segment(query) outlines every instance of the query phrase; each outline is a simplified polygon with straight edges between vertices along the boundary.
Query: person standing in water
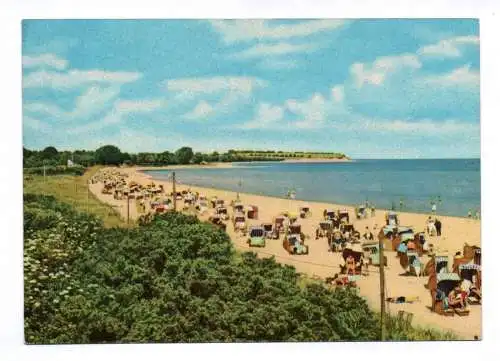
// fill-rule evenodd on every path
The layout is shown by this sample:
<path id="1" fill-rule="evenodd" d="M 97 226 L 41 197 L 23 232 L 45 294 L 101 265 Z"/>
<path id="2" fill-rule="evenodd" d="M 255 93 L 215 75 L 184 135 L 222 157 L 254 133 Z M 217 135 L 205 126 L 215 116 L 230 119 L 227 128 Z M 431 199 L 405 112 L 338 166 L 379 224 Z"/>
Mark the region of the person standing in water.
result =
<path id="1" fill-rule="evenodd" d="M 431 205 L 432 214 L 435 215 L 437 210 L 437 206 L 435 202 L 433 201 L 432 200 Z"/>

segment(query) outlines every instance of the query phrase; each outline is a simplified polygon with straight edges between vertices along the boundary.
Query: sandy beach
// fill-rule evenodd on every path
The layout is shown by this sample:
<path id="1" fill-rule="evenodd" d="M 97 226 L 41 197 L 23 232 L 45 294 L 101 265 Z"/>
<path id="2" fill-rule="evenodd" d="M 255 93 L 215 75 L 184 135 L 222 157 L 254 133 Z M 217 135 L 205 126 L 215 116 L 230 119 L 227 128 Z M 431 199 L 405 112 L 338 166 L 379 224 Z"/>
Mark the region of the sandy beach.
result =
<path id="1" fill-rule="evenodd" d="M 241 193 L 240 198 L 245 205 L 255 205 L 259 207 L 259 220 L 249 220 L 249 224 L 258 224 L 272 221 L 273 217 L 286 210 L 297 213 L 300 206 L 309 205 L 313 214 L 305 219 L 299 219 L 303 231 L 309 238 L 305 241 L 309 246 L 309 255 L 290 255 L 283 249 L 281 240 L 268 240 L 265 248 L 259 249 L 249 247 L 246 242 L 247 238 L 234 234 L 232 226 L 227 227 L 227 231 L 236 248 L 243 251 L 249 250 L 265 257 L 273 255 L 278 262 L 295 266 L 298 272 L 323 278 L 330 277 L 339 272 L 339 265 L 344 263 L 340 253 L 329 253 L 326 239 L 315 240 L 314 234 L 325 208 L 346 208 L 356 229 L 363 233 L 367 225 L 376 236 L 384 222 L 385 210 L 377 210 L 375 216 L 360 220 L 355 220 L 353 207 L 336 204 L 284 199 Z M 385 252 L 389 262 L 385 272 L 386 282 L 386 297 L 404 296 L 409 297 L 419 297 L 419 301 L 412 304 L 388 304 L 388 311 L 393 315 L 402 310 L 413 314 L 413 324 L 429 327 L 444 331 L 449 330 L 466 339 L 481 338 L 481 306 L 470 306 L 470 315 L 463 317 L 445 317 L 430 311 L 431 301 L 430 293 L 424 286 L 427 281 L 427 277 L 402 276 L 403 271 L 394 252 Z M 462 251 L 464 243 L 480 246 L 480 221 L 464 218 L 440 216 L 442 224 L 442 237 L 430 237 L 439 254 L 448 254 L 451 263 L 455 251 Z M 358 282 L 361 296 L 365 297 L 372 308 L 378 310 L 380 306 L 378 267 L 369 266 L 369 276 L 363 276 Z M 223 199 L 228 203 L 236 198 L 235 192 L 177 184 L 177 191 L 190 189 L 208 197 L 216 196 Z M 101 194 L 102 183 L 90 184 L 91 192 L 100 200 L 113 206 L 125 217 L 127 213 L 126 200 L 114 200 L 112 195 Z M 401 225 L 413 226 L 416 232 L 423 231 L 428 214 L 398 212 Z M 140 171 L 150 168 L 124 168 L 119 170 L 129 174 L 128 181 L 135 181 L 141 184 L 151 183 L 151 177 Z M 133 201 L 129 209 L 132 220 L 140 216 Z M 172 186 L 171 182 L 154 180 L 155 184 L 163 184 L 167 192 L 171 192 Z M 221 164 L 210 164 L 202 167 L 219 167 Z M 425 264 L 429 257 L 423 256 L 422 260 Z M 221 163 L 225 167 L 230 167 L 231 163 Z M 180 167 L 163 167 L 168 170 Z M 208 213 L 200 219 L 208 219 Z"/>
<path id="2" fill-rule="evenodd" d="M 288 163 L 337 163 L 352 162 L 353 160 L 346 158 L 339 159 L 335 158 L 299 158 L 295 159 L 293 158 L 289 158 L 291 159 L 286 159 L 281 162 Z"/>

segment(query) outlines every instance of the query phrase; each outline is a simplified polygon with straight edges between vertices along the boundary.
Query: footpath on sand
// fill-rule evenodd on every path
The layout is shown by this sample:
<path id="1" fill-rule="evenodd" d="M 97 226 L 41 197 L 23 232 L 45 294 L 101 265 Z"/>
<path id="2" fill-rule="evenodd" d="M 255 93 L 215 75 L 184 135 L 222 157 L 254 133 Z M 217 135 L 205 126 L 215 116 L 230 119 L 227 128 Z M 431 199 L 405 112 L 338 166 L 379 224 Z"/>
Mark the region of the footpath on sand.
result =
<path id="1" fill-rule="evenodd" d="M 309 255 L 289 255 L 282 246 L 281 240 L 269 240 L 263 249 L 250 248 L 246 242 L 247 238 L 236 234 L 231 226 L 227 226 L 227 232 L 237 249 L 243 251 L 252 251 L 263 257 L 274 256 L 278 262 L 295 266 L 296 270 L 310 276 L 323 278 L 330 277 L 339 272 L 343 260 L 340 254 L 328 252 L 327 242 L 323 239 L 315 240 L 314 234 L 319 222 L 322 218 L 323 210 L 327 208 L 337 209 L 346 208 L 353 219 L 354 207 L 328 203 L 308 202 L 240 193 L 240 199 L 246 205 L 256 205 L 259 209 L 259 220 L 249 220 L 250 225 L 270 221 L 281 212 L 286 210 L 297 212 L 300 206 L 306 204 L 310 207 L 313 215 L 299 221 L 302 226 L 302 230 L 309 238 L 305 241 L 309 246 Z M 445 331 L 450 331 L 465 339 L 481 338 L 481 306 L 471 306 L 469 316 L 444 317 L 430 311 L 431 299 L 429 291 L 424 287 L 427 281 L 427 277 L 402 276 L 403 270 L 400 265 L 395 252 L 386 252 L 388 263 L 385 272 L 387 297 L 418 297 L 418 301 L 413 303 L 389 304 L 387 308 L 392 315 L 401 310 L 413 314 L 413 324 Z M 442 236 L 430 238 L 440 254 L 447 254 L 452 257 L 457 251 L 462 251 L 464 243 L 480 246 L 480 221 L 464 218 L 440 216 L 442 224 Z M 370 266 L 368 275 L 363 277 L 357 282 L 360 289 L 360 295 L 365 298 L 374 310 L 380 310 L 379 273 L 377 267 Z M 210 198 L 215 196 L 228 202 L 237 198 L 235 192 L 177 184 L 177 191 L 192 190 Z M 115 200 L 112 195 L 101 194 L 102 183 L 90 184 L 90 191 L 100 200 L 113 206 L 125 219 L 127 214 L 126 200 Z M 355 228 L 363 233 L 367 226 L 375 235 L 385 222 L 383 210 L 377 210 L 374 217 L 353 221 Z M 400 221 L 402 225 L 415 227 L 415 231 L 423 231 L 428 215 L 411 213 L 400 213 Z M 151 182 L 151 177 L 133 168 L 120 170 L 129 174 L 128 180 L 145 185 Z M 130 219 L 136 219 L 141 215 L 131 199 L 129 210 Z M 172 186 L 171 182 L 153 180 L 158 185 L 162 184 L 169 194 Z M 198 217 L 204 221 L 208 218 L 208 214 Z M 428 257 L 424 256 L 421 260 L 426 264 Z"/>

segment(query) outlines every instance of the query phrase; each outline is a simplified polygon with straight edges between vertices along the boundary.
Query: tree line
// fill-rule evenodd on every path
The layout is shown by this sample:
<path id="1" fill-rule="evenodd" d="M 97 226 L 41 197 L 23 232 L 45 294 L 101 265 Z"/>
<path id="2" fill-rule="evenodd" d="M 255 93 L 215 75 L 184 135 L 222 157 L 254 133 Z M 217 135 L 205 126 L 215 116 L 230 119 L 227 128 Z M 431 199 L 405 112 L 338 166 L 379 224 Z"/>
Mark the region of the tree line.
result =
<path id="1" fill-rule="evenodd" d="M 268 161 L 279 161 L 283 159 L 283 156 L 278 154 L 274 157 L 270 157 L 266 154 L 245 154 L 231 150 L 221 153 L 215 151 L 210 153 L 194 152 L 191 147 L 182 147 L 173 152 L 167 151 L 157 153 L 149 152 L 131 153 L 123 152 L 117 147 L 113 145 L 106 145 L 92 151 L 84 150 L 75 150 L 74 152 L 64 151 L 58 151 L 55 147 L 49 146 L 40 151 L 23 148 L 23 164 L 24 168 L 30 168 L 66 165 L 70 159 L 75 163 L 87 167 L 95 165 L 118 165 L 122 164 L 154 166 L 196 164 L 215 162 L 234 162 L 257 161 L 263 160 Z"/>

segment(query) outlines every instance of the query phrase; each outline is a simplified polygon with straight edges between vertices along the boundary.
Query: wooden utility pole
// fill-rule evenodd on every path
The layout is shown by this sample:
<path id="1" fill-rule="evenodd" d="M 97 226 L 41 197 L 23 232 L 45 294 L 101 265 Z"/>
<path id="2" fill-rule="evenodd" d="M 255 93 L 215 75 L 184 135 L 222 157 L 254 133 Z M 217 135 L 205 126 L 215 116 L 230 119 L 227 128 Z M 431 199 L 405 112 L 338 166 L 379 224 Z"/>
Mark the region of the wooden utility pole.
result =
<path id="1" fill-rule="evenodd" d="M 381 312 L 380 319 L 381 337 L 381 341 L 385 341 L 385 276 L 384 272 L 385 262 L 383 243 L 383 238 L 379 237 L 379 262 L 380 284 L 380 294 Z"/>
<path id="2" fill-rule="evenodd" d="M 176 183 L 175 172 L 176 171 L 172 172 L 172 184 L 173 190 L 172 188 L 173 197 L 173 201 L 174 211 L 178 210 L 177 209 L 176 191 Z"/>
<path id="3" fill-rule="evenodd" d="M 240 199 L 240 193 L 242 185 L 242 180 L 240 179 L 238 183 L 238 188 L 237 196 L 236 198 L 238 202 Z"/>
<path id="4" fill-rule="evenodd" d="M 90 180 L 88 180 L 87 183 L 87 200 L 86 204 L 87 205 L 86 209 L 87 207 L 87 212 L 89 212 L 89 205 L 90 189 Z"/>
<path id="5" fill-rule="evenodd" d="M 130 198 L 128 193 L 127 195 L 127 224 L 129 224 L 130 214 Z"/>

